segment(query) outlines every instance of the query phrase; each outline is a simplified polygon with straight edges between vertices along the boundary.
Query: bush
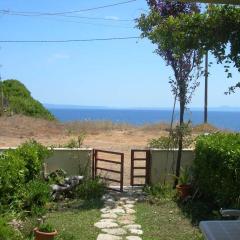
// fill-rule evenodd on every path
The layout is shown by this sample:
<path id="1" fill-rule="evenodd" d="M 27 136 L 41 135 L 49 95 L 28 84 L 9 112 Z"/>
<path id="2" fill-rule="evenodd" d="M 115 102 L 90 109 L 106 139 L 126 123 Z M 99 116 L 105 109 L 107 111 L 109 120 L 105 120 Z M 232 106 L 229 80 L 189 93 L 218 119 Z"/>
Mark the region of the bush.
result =
<path id="1" fill-rule="evenodd" d="M 24 204 L 24 197 L 25 189 L 28 185 L 28 183 L 39 178 L 43 163 L 44 158 L 48 156 L 49 152 L 46 148 L 35 141 L 31 140 L 23 144 L 15 150 L 8 150 L 0 155 L 0 206 L 1 210 L 5 209 L 13 208 L 16 210 L 21 210 Z"/>
<path id="2" fill-rule="evenodd" d="M 194 162 L 194 173 L 196 181 L 200 191 L 204 197 L 216 204 L 217 207 L 229 208 L 230 207 L 240 207 L 240 193 L 239 189 L 240 183 L 240 133 L 218 133 L 210 135 L 197 137 L 196 148 L 196 156 Z"/>
<path id="3" fill-rule="evenodd" d="M 18 240 L 22 239 L 21 235 L 17 231 L 12 228 L 4 218 L 0 217 L 0 239 L 3 240 Z"/>
<path id="4" fill-rule="evenodd" d="M 45 159 L 50 156 L 50 151 L 45 147 L 39 143 L 38 144 L 35 140 L 31 140 L 27 142 L 26 142 L 16 149 L 16 153 L 24 162 L 27 170 L 25 174 L 25 181 L 27 182 L 40 177 L 40 174 L 42 170 L 43 164 Z"/>
<path id="5" fill-rule="evenodd" d="M 106 185 L 105 184 L 100 178 L 93 179 L 95 180 L 89 179 L 85 180 L 81 185 L 79 185 L 76 191 L 78 197 L 85 200 L 98 199 L 100 199 L 104 194 L 106 189 Z"/>
<path id="6" fill-rule="evenodd" d="M 50 199 L 50 190 L 48 184 L 40 180 L 34 180 L 29 182 L 26 185 L 24 197 L 23 202 L 24 200 L 24 209 L 27 210 L 31 211 L 31 213 L 36 214 L 43 212 L 41 210 L 46 204 Z"/>

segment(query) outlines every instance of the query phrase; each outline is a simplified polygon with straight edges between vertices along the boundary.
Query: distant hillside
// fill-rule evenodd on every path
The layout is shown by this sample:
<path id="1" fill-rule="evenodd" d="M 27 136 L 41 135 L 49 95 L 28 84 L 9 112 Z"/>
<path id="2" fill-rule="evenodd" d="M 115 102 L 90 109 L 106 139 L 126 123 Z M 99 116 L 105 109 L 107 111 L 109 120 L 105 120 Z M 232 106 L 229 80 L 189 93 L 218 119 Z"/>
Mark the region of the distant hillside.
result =
<path id="1" fill-rule="evenodd" d="M 19 81 L 18 80 L 10 79 L 11 80 L 6 80 L 1 83 L 0 84 L 0 113 L 3 114 L 20 114 L 33 117 L 42 118 L 49 120 L 53 120 L 55 119 L 53 115 L 38 101 L 34 99 L 31 95 L 30 91 Z M 2 95 L 2 89 L 3 91 L 3 98 Z"/>

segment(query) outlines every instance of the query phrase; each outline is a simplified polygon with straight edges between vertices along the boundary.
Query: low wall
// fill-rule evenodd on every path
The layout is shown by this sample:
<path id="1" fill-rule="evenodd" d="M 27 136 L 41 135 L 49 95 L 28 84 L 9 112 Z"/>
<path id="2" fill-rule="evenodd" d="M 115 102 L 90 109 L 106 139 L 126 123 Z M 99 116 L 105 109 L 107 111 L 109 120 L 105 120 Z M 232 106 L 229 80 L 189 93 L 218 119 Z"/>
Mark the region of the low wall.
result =
<path id="1" fill-rule="evenodd" d="M 71 176 L 72 175 L 86 175 L 86 173 L 90 175 L 91 173 L 91 165 L 92 153 L 92 149 L 85 148 L 81 149 L 63 148 L 53 148 L 53 153 L 50 158 L 44 160 L 46 168 L 45 169 L 47 173 L 49 173 L 56 170 L 60 168 L 67 172 L 67 175 Z M 0 153 L 8 149 L 10 148 L 0 148 Z M 11 148 L 14 149 L 16 148 Z"/>
<path id="2" fill-rule="evenodd" d="M 160 183 L 164 183 L 164 181 L 173 183 L 173 178 L 168 174 L 173 174 L 175 173 L 177 154 L 177 149 L 173 150 L 155 149 L 151 149 L 151 177 L 150 179 L 152 184 Z M 194 150 L 192 149 L 184 149 L 182 153 L 182 159 L 181 166 L 184 167 L 192 165 L 194 157 Z"/>

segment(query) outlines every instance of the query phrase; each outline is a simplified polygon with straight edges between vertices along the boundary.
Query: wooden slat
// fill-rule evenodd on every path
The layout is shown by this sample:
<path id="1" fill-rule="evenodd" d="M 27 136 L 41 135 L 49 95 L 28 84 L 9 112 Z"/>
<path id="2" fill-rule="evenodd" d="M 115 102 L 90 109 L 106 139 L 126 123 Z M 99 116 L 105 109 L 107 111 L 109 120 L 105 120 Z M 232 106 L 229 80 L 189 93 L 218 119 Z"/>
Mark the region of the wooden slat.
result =
<path id="1" fill-rule="evenodd" d="M 121 181 L 119 180 L 108 178 L 107 177 L 103 177 L 99 176 L 99 178 L 113 182 L 121 183 Z"/>
<path id="2" fill-rule="evenodd" d="M 137 161 L 146 161 L 148 159 L 144 158 L 135 158 L 132 160 Z"/>
<path id="3" fill-rule="evenodd" d="M 113 169 L 108 169 L 100 167 L 97 167 L 97 169 L 110 172 L 121 174 L 121 171 L 111 170 Z"/>
<path id="4" fill-rule="evenodd" d="M 95 159 L 98 161 L 100 161 L 112 163 L 121 165 L 121 162 L 114 161 L 106 159 L 98 158 Z"/>

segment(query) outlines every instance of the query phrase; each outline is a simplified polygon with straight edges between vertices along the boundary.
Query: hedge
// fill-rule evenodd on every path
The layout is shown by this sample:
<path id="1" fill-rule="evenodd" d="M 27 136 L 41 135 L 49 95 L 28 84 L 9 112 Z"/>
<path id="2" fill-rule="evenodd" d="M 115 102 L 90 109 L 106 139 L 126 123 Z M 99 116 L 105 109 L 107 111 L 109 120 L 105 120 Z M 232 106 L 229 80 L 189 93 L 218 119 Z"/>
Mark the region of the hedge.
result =
<path id="1" fill-rule="evenodd" d="M 210 201 L 212 201 L 218 208 L 240 207 L 240 133 L 216 133 L 210 135 L 198 137 L 196 143 L 196 154 L 194 162 L 194 172 L 197 185 L 199 187 L 200 193 Z"/>

